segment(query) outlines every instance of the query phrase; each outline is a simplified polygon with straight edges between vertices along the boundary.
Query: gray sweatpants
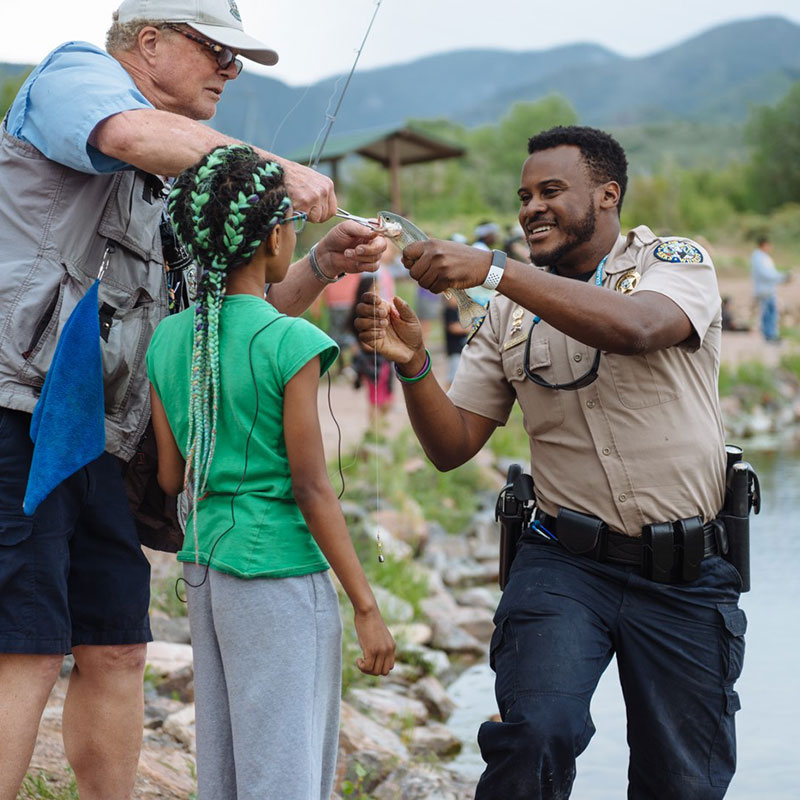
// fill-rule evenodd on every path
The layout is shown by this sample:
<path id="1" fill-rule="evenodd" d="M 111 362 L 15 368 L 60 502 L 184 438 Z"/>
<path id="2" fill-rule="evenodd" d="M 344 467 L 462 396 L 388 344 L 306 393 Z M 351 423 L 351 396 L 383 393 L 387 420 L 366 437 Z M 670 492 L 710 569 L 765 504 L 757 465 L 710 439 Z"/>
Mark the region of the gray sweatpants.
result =
<path id="1" fill-rule="evenodd" d="M 196 713 L 198 800 L 330 800 L 337 756 L 341 671 L 341 622 L 336 594 L 327 571 L 281 579 L 242 579 L 210 569 L 196 565 L 184 563 L 184 576 L 188 582 L 187 593 L 194 659 Z"/>

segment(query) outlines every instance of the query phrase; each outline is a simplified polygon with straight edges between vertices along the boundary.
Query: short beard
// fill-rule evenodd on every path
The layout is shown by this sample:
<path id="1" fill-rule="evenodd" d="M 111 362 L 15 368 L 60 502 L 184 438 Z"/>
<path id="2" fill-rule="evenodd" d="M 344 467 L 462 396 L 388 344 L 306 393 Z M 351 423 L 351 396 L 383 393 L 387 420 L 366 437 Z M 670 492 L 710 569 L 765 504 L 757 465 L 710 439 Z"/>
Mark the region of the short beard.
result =
<path id="1" fill-rule="evenodd" d="M 594 206 L 590 200 L 584 217 L 566 227 L 560 226 L 567 238 L 564 242 L 549 252 L 539 256 L 538 263 L 534 258 L 531 251 L 531 261 L 538 266 L 544 266 L 552 268 L 557 268 L 566 256 L 579 246 L 591 240 L 596 230 L 596 214 Z"/>

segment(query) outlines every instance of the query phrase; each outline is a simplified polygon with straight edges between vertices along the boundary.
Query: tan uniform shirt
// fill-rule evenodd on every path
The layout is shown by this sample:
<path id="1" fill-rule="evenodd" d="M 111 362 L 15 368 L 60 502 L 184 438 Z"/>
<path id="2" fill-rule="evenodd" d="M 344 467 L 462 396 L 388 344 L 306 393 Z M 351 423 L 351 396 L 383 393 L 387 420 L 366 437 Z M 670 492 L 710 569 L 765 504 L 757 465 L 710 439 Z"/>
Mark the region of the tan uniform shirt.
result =
<path id="1" fill-rule="evenodd" d="M 533 314 L 501 295 L 492 300 L 486 319 L 465 349 L 449 395 L 455 405 L 505 425 L 515 400 L 519 402 L 530 441 L 531 465 L 539 508 L 555 516 L 560 506 L 602 518 L 613 530 L 636 536 L 645 524 L 701 515 L 705 522 L 713 518 L 722 506 L 724 487 L 724 439 L 717 389 L 721 332 L 720 299 L 713 265 L 707 252 L 691 240 L 657 237 L 644 225 L 619 238 L 607 259 L 597 303 L 602 303 L 605 291 L 627 291 L 638 280 L 632 291 L 655 291 L 668 297 L 684 311 L 695 331 L 685 344 L 642 355 L 601 354 L 597 381 L 577 391 L 542 388 L 525 377 L 523 359 Z M 533 329 L 529 368 L 551 383 L 564 383 L 579 377 L 589 369 L 596 351 L 562 333 L 542 320 Z"/>

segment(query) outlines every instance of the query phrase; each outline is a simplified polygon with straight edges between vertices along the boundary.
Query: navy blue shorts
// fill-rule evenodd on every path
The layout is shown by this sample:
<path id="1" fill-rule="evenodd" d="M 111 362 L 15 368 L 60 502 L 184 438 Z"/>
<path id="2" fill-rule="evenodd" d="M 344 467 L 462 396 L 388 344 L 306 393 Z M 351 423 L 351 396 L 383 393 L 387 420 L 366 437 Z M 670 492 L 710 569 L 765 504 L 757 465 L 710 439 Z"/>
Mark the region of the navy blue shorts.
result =
<path id="1" fill-rule="evenodd" d="M 121 476 L 121 462 L 107 452 L 58 486 L 39 506 L 32 518 L 24 515 L 22 506 L 33 449 L 29 434 L 31 415 L 0 407 L 0 653 L 41 654 L 63 654 L 78 645 L 117 645 L 143 643 L 152 640 L 148 617 L 150 566 L 140 547 Z"/>

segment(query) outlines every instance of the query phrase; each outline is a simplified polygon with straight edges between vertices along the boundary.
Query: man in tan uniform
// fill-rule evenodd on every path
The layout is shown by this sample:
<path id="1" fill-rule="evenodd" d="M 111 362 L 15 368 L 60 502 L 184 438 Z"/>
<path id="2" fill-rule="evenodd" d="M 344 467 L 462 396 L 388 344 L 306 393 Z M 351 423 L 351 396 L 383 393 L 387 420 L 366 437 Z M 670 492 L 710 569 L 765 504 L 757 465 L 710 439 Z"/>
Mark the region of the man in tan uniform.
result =
<path id="1" fill-rule="evenodd" d="M 630 798 L 721 798 L 735 767 L 734 712 L 740 707 L 733 686 L 743 662 L 745 616 L 737 605 L 741 584 L 737 571 L 718 555 L 712 522 L 723 503 L 725 471 L 724 439 L 717 394 L 721 321 L 719 295 L 711 258 L 695 241 L 657 237 L 644 226 L 620 236 L 619 212 L 627 182 L 625 153 L 612 137 L 591 128 L 554 128 L 531 138 L 519 188 L 520 216 L 534 266 L 444 241 L 421 242 L 406 247 L 403 261 L 419 284 L 433 291 L 482 285 L 499 292 L 463 354 L 452 388 L 445 395 L 429 371 L 430 360 L 413 313 L 399 298 L 392 305 L 368 294 L 360 306 L 359 337 L 394 361 L 415 431 L 431 461 L 443 471 L 464 463 L 479 451 L 498 424 L 505 424 L 515 400 L 520 403 L 530 444 L 537 510 L 532 528 L 523 533 L 495 623 L 491 655 L 502 722 L 484 722 L 478 739 L 487 765 L 475 795 L 478 799 L 568 798 L 575 775 L 575 761 L 594 733 L 588 706 L 598 680 L 615 653 L 627 706 Z"/>

